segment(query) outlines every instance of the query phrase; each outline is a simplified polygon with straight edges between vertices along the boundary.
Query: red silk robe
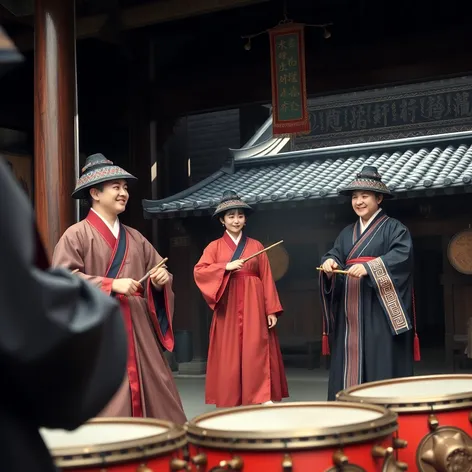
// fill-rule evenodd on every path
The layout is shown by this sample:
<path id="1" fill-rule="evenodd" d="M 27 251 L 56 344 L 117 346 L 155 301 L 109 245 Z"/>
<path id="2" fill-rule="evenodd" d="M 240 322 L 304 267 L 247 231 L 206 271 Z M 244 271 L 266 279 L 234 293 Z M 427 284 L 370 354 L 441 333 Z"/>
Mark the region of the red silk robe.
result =
<path id="1" fill-rule="evenodd" d="M 288 395 L 288 388 L 279 344 L 275 328 L 269 330 L 267 316 L 271 314 L 280 315 L 283 309 L 280 303 L 267 256 L 265 253 L 247 262 L 240 271 L 228 272 L 225 268 L 236 249 L 236 245 L 226 232 L 223 237 L 208 244 L 194 270 L 195 280 L 207 303 L 214 311 L 211 327 L 206 380 L 206 404 L 214 404 L 218 407 L 229 407 L 263 403 L 270 400 L 279 401 Z M 247 238 L 246 245 L 240 257 L 242 259 L 263 249 L 261 243 L 253 239 Z"/>
<path id="2" fill-rule="evenodd" d="M 100 416 L 149 417 L 167 420 L 182 424 L 186 419 L 178 392 L 172 374 L 159 343 L 169 351 L 173 351 L 174 339 L 172 329 L 174 298 L 172 287 L 172 280 L 163 288 L 162 307 L 157 305 L 150 279 L 144 283 L 144 293 L 139 296 L 126 297 L 118 295 L 128 332 L 129 356 L 127 374 L 120 389 Z M 86 219 L 67 229 L 56 246 L 53 257 L 53 265 L 65 267 L 71 270 L 78 269 L 78 275 L 99 287 L 110 296 L 113 279 L 106 276 L 114 256 L 119 251 L 118 242 L 106 225 L 92 210 Z M 117 278 L 131 278 L 138 280 L 162 259 L 152 245 L 135 229 L 121 225 L 119 239 L 125 230 L 126 244 Z M 159 314 L 165 318 L 168 327 L 165 334 L 161 330 Z"/>

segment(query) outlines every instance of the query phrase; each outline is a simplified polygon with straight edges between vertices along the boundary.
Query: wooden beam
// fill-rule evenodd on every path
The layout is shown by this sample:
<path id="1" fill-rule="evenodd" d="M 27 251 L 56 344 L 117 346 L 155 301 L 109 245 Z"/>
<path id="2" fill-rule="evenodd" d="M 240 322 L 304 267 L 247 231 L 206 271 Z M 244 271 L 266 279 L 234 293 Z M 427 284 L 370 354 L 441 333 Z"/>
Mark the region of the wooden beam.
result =
<path id="1" fill-rule="evenodd" d="M 178 20 L 194 16 L 266 2 L 270 0 L 162 0 L 157 2 L 139 5 L 122 10 L 120 16 L 120 24 L 124 30 L 136 29 L 155 24 Z M 77 18 L 77 39 L 82 39 L 94 37 L 98 34 L 108 19 L 108 15 L 104 14 L 79 18 Z M 24 34 L 13 38 L 18 48 L 23 51 L 29 50 L 33 48 L 33 36 L 29 34 Z"/>
<path id="2" fill-rule="evenodd" d="M 35 58 L 34 103 L 34 160 L 35 208 L 39 231 L 51 256 L 62 233 L 74 222 L 73 201 L 70 196 L 73 190 L 75 181 L 75 131 L 76 93 L 75 20 L 75 0 L 35 0 Z"/>

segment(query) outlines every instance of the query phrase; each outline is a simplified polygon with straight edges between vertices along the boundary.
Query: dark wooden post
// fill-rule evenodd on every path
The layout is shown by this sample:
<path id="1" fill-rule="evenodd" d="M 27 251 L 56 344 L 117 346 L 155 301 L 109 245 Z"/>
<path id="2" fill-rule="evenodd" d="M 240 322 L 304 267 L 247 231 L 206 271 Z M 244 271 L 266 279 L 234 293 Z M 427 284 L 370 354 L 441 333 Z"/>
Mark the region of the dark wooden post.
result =
<path id="1" fill-rule="evenodd" d="M 71 198 L 75 177 L 76 136 L 76 65 L 75 42 L 75 0 L 35 0 L 35 75 L 34 79 L 35 181 L 35 206 L 39 230 L 50 255 L 64 230 L 74 222 L 74 203 Z"/>

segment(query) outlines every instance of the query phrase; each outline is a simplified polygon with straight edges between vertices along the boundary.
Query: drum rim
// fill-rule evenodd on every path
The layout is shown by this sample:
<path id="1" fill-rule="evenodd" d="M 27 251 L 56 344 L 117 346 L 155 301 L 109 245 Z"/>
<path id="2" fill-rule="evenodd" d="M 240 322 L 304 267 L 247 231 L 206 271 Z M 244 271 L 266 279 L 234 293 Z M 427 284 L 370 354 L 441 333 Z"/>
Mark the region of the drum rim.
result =
<path id="1" fill-rule="evenodd" d="M 303 449 L 361 443 L 368 440 L 385 437 L 397 431 L 398 426 L 396 413 L 379 405 L 366 405 L 357 403 L 339 402 L 288 402 L 283 404 L 242 406 L 235 409 L 224 409 L 203 414 L 196 417 L 186 423 L 188 443 L 197 446 L 205 446 L 218 449 L 244 450 L 297 449 Z M 267 409 L 275 409 L 299 408 L 308 407 L 351 408 L 378 412 L 382 415 L 374 420 L 341 426 L 307 429 L 292 431 L 288 430 L 270 431 L 231 431 L 199 427 L 198 423 L 205 420 L 230 414 Z"/>
<path id="2" fill-rule="evenodd" d="M 185 428 L 169 421 L 146 418 L 104 417 L 102 418 L 94 418 L 86 422 L 83 426 L 94 424 L 128 424 L 133 425 L 142 424 L 167 428 L 165 432 L 139 439 L 127 440 L 105 444 L 55 448 L 48 449 L 57 467 L 71 468 L 72 467 L 96 465 L 100 466 L 114 464 L 136 459 L 147 460 L 180 448 L 187 444 Z"/>
<path id="3" fill-rule="evenodd" d="M 428 380 L 442 380 L 463 379 L 472 380 L 472 374 L 436 374 L 429 375 L 395 378 L 371 382 L 347 388 L 336 395 L 337 400 L 344 403 L 373 404 L 383 406 L 396 412 L 426 412 L 452 410 L 467 408 L 472 406 L 472 391 L 448 395 L 434 395 L 419 397 L 376 397 L 356 395 L 352 392 L 360 391 L 368 387 L 374 387 L 384 385 L 403 383 L 410 383 Z"/>

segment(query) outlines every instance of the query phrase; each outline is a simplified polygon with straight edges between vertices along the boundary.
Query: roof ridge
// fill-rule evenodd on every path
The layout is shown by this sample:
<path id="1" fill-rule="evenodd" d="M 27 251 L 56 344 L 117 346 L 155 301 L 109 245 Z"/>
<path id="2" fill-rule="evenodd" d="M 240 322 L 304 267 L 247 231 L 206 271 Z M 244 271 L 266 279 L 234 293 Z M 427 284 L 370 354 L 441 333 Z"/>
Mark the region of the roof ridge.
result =
<path id="1" fill-rule="evenodd" d="M 412 193 L 416 196 L 436 193 L 449 194 L 456 192 L 472 192 L 472 133 L 458 133 L 441 140 L 437 138 L 424 140 L 403 141 L 401 146 L 390 142 L 388 148 L 370 146 L 346 149 L 335 149 L 330 153 L 325 150 L 310 150 L 316 151 L 315 155 L 308 153 L 293 153 L 261 159 L 252 158 L 235 162 L 234 172 L 229 168 L 223 168 L 206 179 L 180 193 L 159 201 L 143 200 L 143 206 L 147 217 L 163 215 L 176 216 L 184 216 L 192 213 L 210 210 L 219 199 L 222 191 L 230 185 L 235 188 L 245 201 L 258 206 L 277 205 L 281 203 L 314 200 L 320 203 L 327 200 L 336 200 L 338 189 L 345 186 L 364 165 L 374 165 L 378 168 L 388 186 L 393 188 L 396 194 L 401 198 Z M 326 159 L 309 159 L 317 155 Z M 254 166 L 254 161 L 260 164 Z"/>
<path id="2" fill-rule="evenodd" d="M 271 155 L 247 157 L 235 160 L 235 165 L 242 167 L 252 163 L 256 164 L 277 163 L 288 160 L 296 160 L 304 158 L 327 157 L 334 155 L 343 155 L 352 152 L 358 154 L 364 151 L 379 152 L 383 152 L 393 149 L 398 150 L 416 148 L 426 145 L 437 144 L 442 145 L 449 142 L 453 142 L 458 145 L 467 144 L 461 140 L 472 140 L 472 131 L 461 131 L 461 132 L 432 135 L 424 135 L 416 137 L 405 138 L 390 140 L 358 143 L 346 145 L 340 145 L 300 150 L 289 151 Z"/>

